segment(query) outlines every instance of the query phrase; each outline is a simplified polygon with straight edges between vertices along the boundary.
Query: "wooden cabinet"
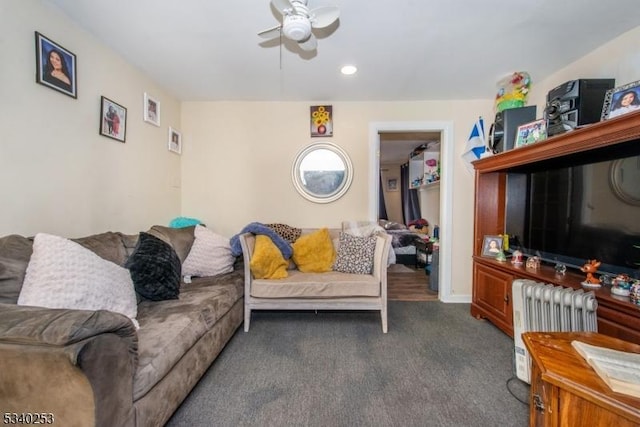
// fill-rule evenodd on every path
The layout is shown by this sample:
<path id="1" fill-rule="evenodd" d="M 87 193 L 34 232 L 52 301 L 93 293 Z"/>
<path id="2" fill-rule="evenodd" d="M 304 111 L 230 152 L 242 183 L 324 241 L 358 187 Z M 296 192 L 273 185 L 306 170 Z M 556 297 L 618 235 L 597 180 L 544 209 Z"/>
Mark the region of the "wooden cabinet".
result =
<path id="1" fill-rule="evenodd" d="M 572 348 L 571 341 L 577 340 L 598 346 L 611 348 L 622 351 L 640 353 L 640 346 L 596 333 L 558 333 L 528 332 L 523 334 L 523 339 L 532 359 L 532 370 L 530 394 L 530 426 L 604 426 L 627 427 L 640 425 L 640 399 L 635 397 L 613 392 L 580 355 Z"/>
<path id="2" fill-rule="evenodd" d="M 511 282 L 516 278 L 525 278 L 579 289 L 583 276 L 580 272 L 570 272 L 564 276 L 558 276 L 550 265 L 537 270 L 530 270 L 523 266 L 514 266 L 509 263 L 499 263 L 492 259 L 481 256 L 484 235 L 496 235 L 504 233 L 507 197 L 507 173 L 529 169 L 544 169 L 546 165 L 570 164 L 590 156 L 605 156 L 620 152 L 637 151 L 640 144 L 640 113 L 632 113 L 621 117 L 590 125 L 550 138 L 545 141 L 515 149 L 474 162 L 475 176 L 473 291 L 471 314 L 479 318 L 486 318 L 506 333 L 513 337 L 513 325 L 511 299 Z M 601 289 L 596 292 L 598 303 L 599 332 L 640 344 L 640 307 L 610 294 L 609 289 Z"/>
<path id="3" fill-rule="evenodd" d="M 511 336 L 513 336 L 513 312 L 511 304 L 511 286 L 514 276 L 507 272 L 500 271 L 479 263 L 474 263 L 473 278 L 474 282 L 471 312 L 473 316 L 489 318 L 497 326 Z"/>

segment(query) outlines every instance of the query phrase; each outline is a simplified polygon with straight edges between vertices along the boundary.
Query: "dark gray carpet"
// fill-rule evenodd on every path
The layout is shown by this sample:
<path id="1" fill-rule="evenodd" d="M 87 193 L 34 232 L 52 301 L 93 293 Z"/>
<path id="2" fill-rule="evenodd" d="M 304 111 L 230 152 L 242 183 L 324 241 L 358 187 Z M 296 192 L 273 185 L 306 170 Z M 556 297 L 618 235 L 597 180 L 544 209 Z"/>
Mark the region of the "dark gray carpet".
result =
<path id="1" fill-rule="evenodd" d="M 169 422 L 168 426 L 469 426 L 527 426 L 529 408 L 517 400 L 507 390 L 506 381 L 513 376 L 513 341 L 488 322 L 475 320 L 469 313 L 469 304 L 446 304 L 439 302 L 409 302 L 389 301 L 389 334 L 382 334 L 379 313 L 369 312 L 253 312 L 250 332 L 245 333 L 240 329 Z M 517 396 L 527 400 L 529 387 L 516 380 L 511 387 Z"/>

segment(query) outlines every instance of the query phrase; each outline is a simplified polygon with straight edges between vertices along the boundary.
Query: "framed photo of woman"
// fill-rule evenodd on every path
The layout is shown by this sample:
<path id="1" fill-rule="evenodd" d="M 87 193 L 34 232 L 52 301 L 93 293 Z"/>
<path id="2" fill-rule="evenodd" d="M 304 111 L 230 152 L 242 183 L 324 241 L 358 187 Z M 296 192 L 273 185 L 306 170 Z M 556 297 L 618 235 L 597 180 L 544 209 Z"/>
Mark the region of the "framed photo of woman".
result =
<path id="1" fill-rule="evenodd" d="M 610 90 L 606 92 L 602 113 L 602 120 L 618 117 L 625 114 L 636 111 L 640 111 L 640 81 L 636 81 Z"/>
<path id="2" fill-rule="evenodd" d="M 487 256 L 495 258 L 502 250 L 503 241 L 502 236 L 496 235 L 485 235 L 484 238 L 482 253 L 483 256 Z"/>
<path id="3" fill-rule="evenodd" d="M 77 79 L 76 60 L 76 55 L 39 33 L 35 31 L 36 53 L 36 82 L 74 98 L 77 98 L 77 88 L 76 83 Z"/>
<path id="4" fill-rule="evenodd" d="M 123 143 L 125 142 L 126 134 L 127 109 L 111 100 L 103 96 L 101 98 L 100 127 L 99 134 L 117 140 Z"/>

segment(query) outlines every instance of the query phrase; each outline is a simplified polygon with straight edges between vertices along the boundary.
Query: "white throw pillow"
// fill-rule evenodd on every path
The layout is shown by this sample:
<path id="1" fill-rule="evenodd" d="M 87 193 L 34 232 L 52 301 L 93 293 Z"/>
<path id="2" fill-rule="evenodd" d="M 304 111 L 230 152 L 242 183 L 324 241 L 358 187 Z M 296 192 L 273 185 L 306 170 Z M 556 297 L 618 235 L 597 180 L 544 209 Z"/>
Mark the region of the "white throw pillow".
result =
<path id="1" fill-rule="evenodd" d="M 190 251 L 182 266 L 182 274 L 185 276 L 195 276 L 199 277 L 214 276 L 231 272 L 236 258 L 231 253 L 230 240 L 215 233 L 206 227 L 197 224 L 194 232 L 195 238 L 194 242 Z"/>
<path id="2" fill-rule="evenodd" d="M 102 258 L 90 250 L 68 239 L 39 232 L 34 238 L 33 251 L 27 268 L 23 285 L 18 300 L 18 305 L 41 306 L 39 307 L 87 310 L 107 310 L 120 313 L 129 317 L 137 328 L 137 301 L 131 277 L 128 270 Z"/>

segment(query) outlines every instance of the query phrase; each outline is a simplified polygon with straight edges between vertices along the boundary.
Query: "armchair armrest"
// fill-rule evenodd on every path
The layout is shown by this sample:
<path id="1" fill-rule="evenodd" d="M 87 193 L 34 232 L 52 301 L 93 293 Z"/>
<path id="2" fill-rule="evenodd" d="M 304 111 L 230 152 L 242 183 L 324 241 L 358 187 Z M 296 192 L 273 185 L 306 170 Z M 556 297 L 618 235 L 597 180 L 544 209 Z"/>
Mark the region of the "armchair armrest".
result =
<path id="1" fill-rule="evenodd" d="M 107 311 L 70 310 L 0 304 L 0 358 L 3 362 L 3 373 L 0 377 L 0 396 L 5 412 L 51 413 L 55 418 L 56 425 L 132 425 L 135 419 L 132 405 L 133 379 L 137 363 L 137 336 L 134 325 L 125 315 Z"/>

